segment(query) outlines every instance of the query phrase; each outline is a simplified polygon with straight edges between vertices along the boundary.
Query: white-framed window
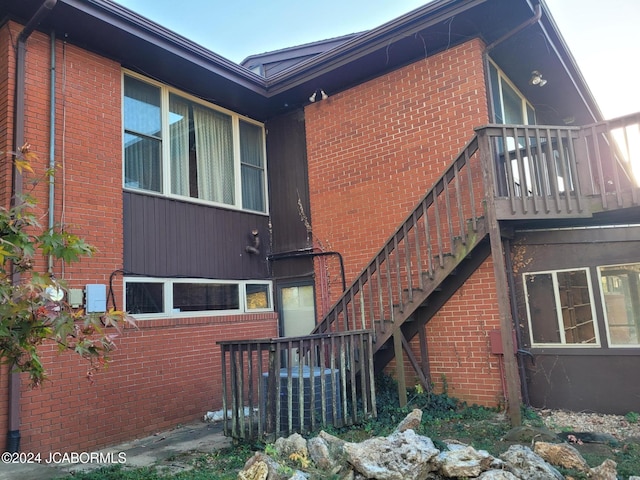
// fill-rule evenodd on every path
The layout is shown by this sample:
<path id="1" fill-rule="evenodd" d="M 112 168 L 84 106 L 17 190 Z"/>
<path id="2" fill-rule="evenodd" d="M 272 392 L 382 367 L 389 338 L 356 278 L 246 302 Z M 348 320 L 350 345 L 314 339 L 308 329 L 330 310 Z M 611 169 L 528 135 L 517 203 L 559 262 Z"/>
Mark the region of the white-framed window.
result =
<path id="1" fill-rule="evenodd" d="M 123 72 L 123 120 L 124 188 L 138 190 L 173 197 L 187 198 L 192 201 L 210 203 L 228 207 L 264 213 L 268 212 L 265 137 L 264 126 L 257 122 L 131 72 Z"/>
<path id="2" fill-rule="evenodd" d="M 592 287 L 588 268 L 524 273 L 523 280 L 531 344 L 538 347 L 567 346 L 599 346 L 600 342 L 596 320 Z"/>
<path id="3" fill-rule="evenodd" d="M 273 311 L 272 282 L 262 280 L 250 280 L 234 281 L 207 279 L 136 277 L 124 277 L 124 303 L 126 311 L 137 318 L 150 318 L 176 316 L 193 316 Z"/>
<path id="4" fill-rule="evenodd" d="M 495 63 L 489 60 L 489 70 L 492 94 L 493 98 L 494 122 L 501 124 L 528 125 L 536 125 L 536 120 L 535 109 Z"/>
<path id="5" fill-rule="evenodd" d="M 614 347 L 640 347 L 640 263 L 627 264 L 603 266 L 598 267 L 598 277 L 600 281 L 602 300 L 609 346 Z"/>

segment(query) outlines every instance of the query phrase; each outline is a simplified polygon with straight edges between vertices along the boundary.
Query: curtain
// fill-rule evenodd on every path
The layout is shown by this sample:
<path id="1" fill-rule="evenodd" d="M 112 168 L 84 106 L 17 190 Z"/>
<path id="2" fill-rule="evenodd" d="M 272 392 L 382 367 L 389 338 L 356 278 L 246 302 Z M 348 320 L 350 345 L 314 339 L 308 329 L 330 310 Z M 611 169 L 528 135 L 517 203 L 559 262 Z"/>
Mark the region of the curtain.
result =
<path id="1" fill-rule="evenodd" d="M 193 109 L 197 159 L 199 198 L 227 204 L 234 204 L 234 190 L 235 186 L 234 173 L 232 124 L 231 117 L 194 104 Z"/>
<path id="2" fill-rule="evenodd" d="M 172 193 L 189 197 L 189 105 L 174 95 L 170 95 L 170 106 L 169 119 L 170 141 L 171 187 Z"/>

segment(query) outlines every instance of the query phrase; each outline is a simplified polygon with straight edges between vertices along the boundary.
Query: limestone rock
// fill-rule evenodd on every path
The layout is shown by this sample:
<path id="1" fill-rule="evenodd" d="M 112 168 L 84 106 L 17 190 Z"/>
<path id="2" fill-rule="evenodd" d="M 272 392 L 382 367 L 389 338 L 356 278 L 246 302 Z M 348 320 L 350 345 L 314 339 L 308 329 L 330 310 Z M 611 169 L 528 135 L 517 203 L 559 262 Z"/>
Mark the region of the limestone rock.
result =
<path id="1" fill-rule="evenodd" d="M 544 442 L 537 442 L 534 447 L 534 452 L 544 459 L 547 462 L 555 466 L 571 469 L 586 473 L 590 471 L 590 467 L 582 456 L 573 446 L 566 444 L 556 444 Z"/>
<path id="2" fill-rule="evenodd" d="M 599 466 L 591 469 L 591 474 L 590 478 L 593 480 L 617 480 L 617 466 L 616 462 L 610 459 L 607 459 Z"/>
<path id="3" fill-rule="evenodd" d="M 267 464 L 263 461 L 257 461 L 248 468 L 238 473 L 238 480 L 266 480 L 269 472 Z"/>
<path id="4" fill-rule="evenodd" d="M 345 443 L 344 450 L 348 462 L 358 472 L 367 478 L 381 480 L 423 480 L 433 468 L 429 461 L 439 453 L 430 438 L 415 434 L 414 430 L 407 430 L 403 432 L 397 432 L 385 438 L 379 437 L 366 440 L 358 444 L 354 443 Z"/>
<path id="5" fill-rule="evenodd" d="M 288 458 L 292 454 L 297 454 L 306 457 L 309 455 L 306 439 L 297 433 L 295 433 L 286 438 L 278 438 L 275 443 L 275 448 L 278 454 L 282 458 Z"/>
<path id="6" fill-rule="evenodd" d="M 308 480 L 308 476 L 304 473 L 298 470 L 297 470 L 292 474 L 294 475 L 290 476 L 288 480 Z"/>
<path id="7" fill-rule="evenodd" d="M 395 430 L 396 433 L 399 433 L 409 429 L 416 430 L 420 426 L 422 419 L 422 410 L 418 409 L 415 409 L 405 417 L 400 423 Z"/>
<path id="8" fill-rule="evenodd" d="M 517 477 L 529 480 L 563 480 L 564 478 L 556 469 L 547 463 L 538 455 L 533 452 L 530 448 L 520 445 L 513 445 L 499 457 L 505 462 L 506 468 Z"/>
<path id="9" fill-rule="evenodd" d="M 269 477 L 269 480 L 274 480 L 284 478 L 278 473 L 280 470 L 280 464 L 264 453 L 262 452 L 256 452 L 253 457 L 248 459 L 242 471 L 238 473 L 238 478 L 242 480 L 265 480 Z"/>
<path id="10" fill-rule="evenodd" d="M 508 471 L 504 470 L 487 470 L 481 474 L 478 478 L 478 480 L 520 480 L 515 475 Z"/>
<path id="11" fill-rule="evenodd" d="M 447 477 L 477 477 L 484 471 L 488 469 L 494 458 L 485 451 L 477 451 L 472 447 L 468 446 L 461 448 L 456 447 L 455 449 L 440 453 L 433 463 L 437 466 L 441 474 Z"/>
<path id="12" fill-rule="evenodd" d="M 329 472 L 332 474 L 336 474 L 343 470 L 344 456 L 343 445 L 338 443 L 328 443 L 323 437 L 319 436 L 308 440 L 307 444 L 310 458 L 319 469 Z"/>

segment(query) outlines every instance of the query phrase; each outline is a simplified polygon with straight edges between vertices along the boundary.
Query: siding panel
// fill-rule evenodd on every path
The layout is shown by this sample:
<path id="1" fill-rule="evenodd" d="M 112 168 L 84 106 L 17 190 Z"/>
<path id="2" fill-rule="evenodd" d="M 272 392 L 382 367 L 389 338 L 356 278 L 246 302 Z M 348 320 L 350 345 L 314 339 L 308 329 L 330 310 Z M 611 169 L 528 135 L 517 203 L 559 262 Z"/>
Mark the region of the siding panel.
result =
<path id="1" fill-rule="evenodd" d="M 273 253 L 279 253 L 312 247 L 312 240 L 299 213 L 299 203 L 310 223 L 311 222 L 305 131 L 305 120 L 303 111 L 297 111 L 292 113 L 271 119 L 267 123 L 267 145 L 270 201 Z M 276 261 L 272 263 L 273 275 L 279 278 L 299 277 L 313 274 L 313 261 L 309 258 Z"/>
<path id="2" fill-rule="evenodd" d="M 142 275 L 170 277 L 175 276 L 202 277 L 225 279 L 268 279 L 268 271 L 266 259 L 268 243 L 268 216 L 242 212 L 131 192 L 124 192 L 124 267 L 126 271 Z M 245 248 L 250 242 L 252 229 L 257 229 L 261 238 L 261 251 L 259 255 L 251 255 L 245 252 Z"/>

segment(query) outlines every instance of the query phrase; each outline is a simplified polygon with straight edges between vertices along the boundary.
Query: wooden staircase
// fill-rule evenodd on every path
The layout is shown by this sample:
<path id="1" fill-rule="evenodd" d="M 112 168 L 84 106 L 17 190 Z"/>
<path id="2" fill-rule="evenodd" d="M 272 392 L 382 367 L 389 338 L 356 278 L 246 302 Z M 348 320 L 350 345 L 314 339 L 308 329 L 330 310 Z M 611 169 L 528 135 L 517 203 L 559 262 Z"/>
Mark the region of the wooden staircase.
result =
<path id="1" fill-rule="evenodd" d="M 374 332 L 374 347 L 376 367 L 381 368 L 393 357 L 391 346 L 392 340 L 406 342 L 422 331 L 422 327 L 437 310 L 455 291 L 489 254 L 487 238 L 488 231 L 483 200 L 483 179 L 480 160 L 478 136 L 476 134 L 445 172 L 411 212 L 317 326 L 313 333 L 325 333 L 367 328 Z M 425 378 L 425 387 L 429 385 Z"/>
<path id="2" fill-rule="evenodd" d="M 376 414 L 373 371 L 383 369 L 394 357 L 402 367 L 403 350 L 426 389 L 430 386 L 425 325 L 491 254 L 501 332 L 513 331 L 502 231 L 525 224 L 527 228 L 624 222 L 628 208 L 640 208 L 640 192 L 632 173 L 632 158 L 640 155 L 640 113 L 584 127 L 490 125 L 477 129 L 475 135 L 325 315 L 312 333 L 305 337 L 221 342 L 224 418 L 225 431 L 238 438 L 265 437 L 288 434 L 324 424 L 347 425 Z M 519 382 L 515 356 L 504 355 L 507 407 L 513 425 L 519 424 Z M 316 389 L 324 400 L 305 402 L 303 395 L 292 395 L 294 385 L 315 399 L 314 382 L 304 390 L 305 371 L 336 372 L 336 381 L 326 381 L 323 374 Z M 418 335 L 422 361 L 417 360 L 408 343 Z M 512 335 L 502 335 L 502 352 L 514 351 Z M 403 368 L 398 368 L 399 396 L 406 395 Z M 265 365 L 269 381 L 264 384 Z M 334 404 L 329 410 L 328 397 Z"/>
<path id="3" fill-rule="evenodd" d="M 584 127 L 490 125 L 477 129 L 476 134 L 326 314 L 314 330 L 314 334 L 370 328 L 374 333 L 375 370 L 381 369 L 404 348 L 419 377 L 428 389 L 430 383 L 424 363 L 422 369 L 407 345 L 418 334 L 422 356 L 426 356 L 426 341 L 423 327 L 490 254 L 502 257 L 503 253 L 500 243 L 501 226 L 508 222 L 563 221 L 591 218 L 601 213 L 638 206 L 640 194 L 631 172 L 629 134 L 640 135 L 640 113 Z M 492 228 L 498 239 L 489 245 L 489 233 Z"/>

